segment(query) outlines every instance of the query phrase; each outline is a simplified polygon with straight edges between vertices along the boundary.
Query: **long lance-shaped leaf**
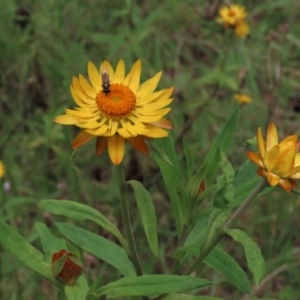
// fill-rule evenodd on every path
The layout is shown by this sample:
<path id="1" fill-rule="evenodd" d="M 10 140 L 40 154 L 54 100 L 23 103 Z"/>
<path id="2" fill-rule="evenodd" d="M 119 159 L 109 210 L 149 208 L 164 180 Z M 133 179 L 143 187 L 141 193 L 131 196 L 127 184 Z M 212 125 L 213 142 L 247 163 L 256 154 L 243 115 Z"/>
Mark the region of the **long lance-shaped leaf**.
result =
<path id="1" fill-rule="evenodd" d="M 114 282 L 112 282 L 101 288 L 97 290 L 94 294 L 96 296 L 105 295 L 109 298 L 125 297 L 134 296 L 149 296 L 165 294 L 173 292 L 180 292 L 204 287 L 213 283 L 205 279 L 191 277 L 189 276 L 167 275 L 145 275 L 143 276 L 135 277 L 131 276 L 123 278 Z"/>
<path id="2" fill-rule="evenodd" d="M 119 272 L 125 276 L 135 275 L 134 268 L 126 253 L 124 249 L 110 241 L 100 236 L 90 232 L 84 229 L 71 224 L 65 223 L 55 223 L 56 226 L 61 233 L 69 240 L 76 245 L 106 262 L 116 268 Z"/>
<path id="3" fill-rule="evenodd" d="M 220 298 L 218 298 L 210 296 L 196 296 L 184 294 L 182 294 L 172 293 L 162 299 L 164 300 L 223 300 Z"/>
<path id="4" fill-rule="evenodd" d="M 229 235 L 236 241 L 240 243 L 244 246 L 245 253 L 249 269 L 253 275 L 254 279 L 254 283 L 255 282 L 257 286 L 261 281 L 262 279 L 265 275 L 266 270 L 265 261 L 263 257 L 260 249 L 256 243 L 252 240 L 250 236 L 245 233 L 244 231 L 237 229 L 226 229 L 225 232 Z"/>
<path id="5" fill-rule="evenodd" d="M 222 274 L 226 278 L 235 286 L 241 291 L 245 293 L 251 293 L 251 286 L 249 281 L 244 271 L 234 259 L 224 251 L 216 246 L 204 260 L 204 263 L 211 267 Z"/>
<path id="6" fill-rule="evenodd" d="M 133 188 L 135 197 L 138 207 L 142 222 L 147 238 L 148 242 L 153 253 L 155 257 L 158 257 L 158 249 L 157 228 L 157 224 L 155 210 L 152 200 L 149 193 L 143 186 L 139 181 L 132 180 L 127 183 Z"/>
<path id="7" fill-rule="evenodd" d="M 62 215 L 71 219 L 80 221 L 84 221 L 88 220 L 92 221 L 100 226 L 104 229 L 111 233 L 116 237 L 127 252 L 128 252 L 128 247 L 127 243 L 122 235 L 116 226 L 105 217 L 105 216 L 95 209 L 85 205 L 68 200 L 43 200 L 38 203 L 38 205 L 40 208 L 54 214 L 58 215 Z"/>

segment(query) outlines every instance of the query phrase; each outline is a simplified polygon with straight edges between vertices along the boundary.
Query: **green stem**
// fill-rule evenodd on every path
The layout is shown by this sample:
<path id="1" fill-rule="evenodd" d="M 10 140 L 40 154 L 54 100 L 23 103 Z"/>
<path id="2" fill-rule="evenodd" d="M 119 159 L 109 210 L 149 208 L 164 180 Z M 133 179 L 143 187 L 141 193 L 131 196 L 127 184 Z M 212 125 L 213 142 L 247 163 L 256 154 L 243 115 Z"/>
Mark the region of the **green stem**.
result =
<path id="1" fill-rule="evenodd" d="M 232 215 L 221 227 L 216 233 L 212 239 L 209 243 L 204 249 L 201 253 L 200 255 L 192 265 L 185 270 L 183 274 L 186 275 L 191 274 L 202 262 L 211 251 L 212 251 L 225 235 L 224 229 L 229 228 L 232 224 L 233 222 L 237 220 L 242 213 L 248 206 L 265 187 L 266 187 L 267 183 L 266 179 L 262 179 L 257 185 L 248 196 L 235 212 Z"/>
<path id="2" fill-rule="evenodd" d="M 128 186 L 126 183 L 125 179 L 124 168 L 122 164 L 121 164 L 115 169 L 117 169 L 118 187 L 119 187 L 120 195 L 120 202 L 123 222 L 125 230 L 127 242 L 129 247 L 129 255 L 132 261 L 137 275 L 139 276 L 143 275 L 143 273 L 137 253 L 137 251 L 134 239 L 132 228 L 130 217 L 128 201 Z"/>

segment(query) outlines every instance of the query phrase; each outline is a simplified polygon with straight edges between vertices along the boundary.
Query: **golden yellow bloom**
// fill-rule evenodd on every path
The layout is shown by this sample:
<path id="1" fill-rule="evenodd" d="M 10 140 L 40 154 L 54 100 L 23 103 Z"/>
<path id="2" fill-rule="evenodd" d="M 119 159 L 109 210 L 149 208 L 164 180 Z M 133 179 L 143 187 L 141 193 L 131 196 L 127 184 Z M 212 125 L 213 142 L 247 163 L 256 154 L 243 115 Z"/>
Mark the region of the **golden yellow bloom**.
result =
<path id="1" fill-rule="evenodd" d="M 297 144 L 298 136 L 294 135 L 289 136 L 279 143 L 278 142 L 278 137 L 276 128 L 274 123 L 269 123 L 266 140 L 262 136 L 261 128 L 258 128 L 257 139 L 258 154 L 253 152 L 248 152 L 247 157 L 254 163 L 259 166 L 257 173 L 259 176 L 266 177 L 270 185 L 273 186 L 278 185 L 282 187 L 285 191 L 290 192 L 292 188 L 297 186 L 295 179 L 300 179 L 300 153 L 297 153 L 299 149 Z"/>
<path id="2" fill-rule="evenodd" d="M 236 24 L 234 30 L 235 30 L 235 34 L 240 37 L 243 38 L 245 38 L 249 33 L 249 26 L 247 22 L 243 20 L 238 20 Z"/>
<path id="3" fill-rule="evenodd" d="M 0 180 L 2 178 L 5 173 L 5 168 L 3 163 L 0 159 Z"/>
<path id="4" fill-rule="evenodd" d="M 217 21 L 225 26 L 235 26 L 237 23 L 239 21 L 246 18 L 247 15 L 243 6 L 237 5 L 229 5 L 231 6 L 226 6 L 222 7 L 219 11 L 219 16 L 220 16 L 217 20 Z"/>
<path id="5" fill-rule="evenodd" d="M 73 77 L 71 88 L 71 93 L 78 107 L 74 109 L 65 109 L 66 114 L 55 118 L 55 122 L 66 125 L 75 125 L 83 129 L 73 141 L 72 145 L 73 149 L 78 148 L 96 136 L 96 154 L 99 155 L 107 148 L 112 162 L 117 165 L 121 163 L 125 150 L 125 142 L 129 142 L 134 147 L 141 152 L 147 155 L 148 149 L 145 140 L 149 139 L 166 137 L 168 133 L 165 129 L 172 129 L 173 126 L 171 122 L 163 118 L 172 108 L 167 107 L 172 101 L 171 95 L 173 91 L 173 87 L 154 92 L 161 77 L 161 71 L 153 77 L 140 85 L 141 65 L 141 60 L 136 61 L 127 76 L 125 76 L 125 66 L 123 60 L 120 60 L 115 71 L 108 61 L 104 61 L 100 66 L 99 72 L 93 63 L 89 62 L 88 67 L 88 72 L 90 83 L 80 74 L 78 78 Z"/>
<path id="6" fill-rule="evenodd" d="M 241 104 L 248 104 L 252 102 L 250 101 L 252 101 L 250 97 L 246 95 L 241 93 L 236 93 L 234 97 L 237 102 Z"/>

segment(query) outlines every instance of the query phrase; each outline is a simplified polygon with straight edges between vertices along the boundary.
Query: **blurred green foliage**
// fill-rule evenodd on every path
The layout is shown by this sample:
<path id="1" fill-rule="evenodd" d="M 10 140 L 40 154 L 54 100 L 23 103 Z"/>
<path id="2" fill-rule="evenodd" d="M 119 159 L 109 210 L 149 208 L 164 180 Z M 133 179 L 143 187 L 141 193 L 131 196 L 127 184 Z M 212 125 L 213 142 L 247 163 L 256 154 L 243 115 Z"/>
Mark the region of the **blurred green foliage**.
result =
<path id="1" fill-rule="evenodd" d="M 106 58 L 115 66 L 119 59 L 124 59 L 128 71 L 134 61 L 141 57 L 143 67 L 142 82 L 163 69 L 163 76 L 158 88 L 175 86 L 172 110 L 168 117 L 176 125 L 173 134 L 180 163 L 184 160 L 182 140 L 184 136 L 191 153 L 193 172 L 202 164 L 213 140 L 235 107 L 234 94 L 239 91 L 252 97 L 252 104 L 243 107 L 234 142 L 228 153 L 228 158 L 235 168 L 243 164 L 247 147 L 242 143 L 255 135 L 258 126 L 265 128 L 270 120 L 274 121 L 282 136 L 294 133 L 299 134 L 300 90 L 300 31 L 299 27 L 300 1 L 271 0 L 238 1 L 247 9 L 251 35 L 245 39 L 240 39 L 223 28 L 215 21 L 220 7 L 226 3 L 221 1 L 188 0 L 184 1 L 174 0 L 159 1 L 109 0 L 66 1 L 58 0 L 1 0 L 0 5 L 0 156 L 6 167 L 4 201 L 0 204 L 4 219 L 16 227 L 25 238 L 39 247 L 38 236 L 33 226 L 35 221 L 52 222 L 52 217 L 39 211 L 35 203 L 44 198 L 70 199 L 92 205 L 120 225 L 120 210 L 117 204 L 115 188 L 111 183 L 115 175 L 111 171 L 107 153 L 99 157 L 95 156 L 93 142 L 89 142 L 72 157 L 71 142 L 79 130 L 73 127 L 66 127 L 53 123 L 54 117 L 63 113 L 64 108 L 75 106 L 69 91 L 72 76 L 86 75 L 87 63 L 91 59 L 97 66 Z M 239 225 L 247 230 L 260 245 L 267 262 L 270 279 L 255 296 L 274 297 L 284 300 L 299 299 L 299 252 L 300 237 L 299 224 L 299 196 L 288 197 L 276 188 L 271 196 L 258 201 L 244 216 Z M 145 157 L 128 148 L 126 158 L 127 178 L 140 180 L 151 193 L 158 217 L 161 250 L 172 255 L 175 231 L 169 215 L 170 207 L 158 168 L 150 157 Z M 9 254 L 1 251 L 0 293 L 4 299 L 53 299 L 53 292 L 49 284 L 27 270 Z M 102 274 L 104 283 L 115 276 L 111 270 L 92 257 L 85 255 L 87 271 L 93 279 Z M 208 294 L 229 299 L 247 299 L 225 282 L 213 290 L 207 289 Z M 153 271 L 150 264 L 143 267 L 150 272 L 162 272 L 168 269 L 169 262 L 160 260 Z M 242 250 L 232 241 L 227 243 L 227 250 L 243 261 Z M 218 275 L 204 269 L 199 272 L 218 281 Z M 136 235 L 144 237 L 138 220 L 134 221 Z M 140 244 L 138 250 L 149 257 Z M 74 170 L 73 163 L 81 172 Z"/>

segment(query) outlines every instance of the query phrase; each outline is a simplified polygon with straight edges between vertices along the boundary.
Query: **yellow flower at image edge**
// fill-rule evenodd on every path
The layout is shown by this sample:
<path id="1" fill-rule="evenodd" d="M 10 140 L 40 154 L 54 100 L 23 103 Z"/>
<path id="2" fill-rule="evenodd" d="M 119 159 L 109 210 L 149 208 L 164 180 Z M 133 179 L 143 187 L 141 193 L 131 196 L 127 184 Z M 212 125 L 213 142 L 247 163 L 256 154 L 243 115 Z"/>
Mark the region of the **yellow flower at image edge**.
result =
<path id="1" fill-rule="evenodd" d="M 231 6 L 226 6 L 222 7 L 219 11 L 219 17 L 217 20 L 217 21 L 225 26 L 235 26 L 238 21 L 245 19 L 247 15 L 243 6 L 237 5 L 229 5 Z"/>
<path id="2" fill-rule="evenodd" d="M 261 128 L 258 129 L 257 136 L 257 145 L 259 153 L 249 152 L 247 153 L 247 157 L 254 163 L 260 167 L 257 172 L 261 177 L 266 177 L 270 185 L 273 186 L 280 185 L 285 191 L 290 192 L 292 188 L 297 186 L 295 179 L 300 179 L 300 153 L 298 153 L 298 147 L 297 145 L 298 139 L 297 135 L 290 135 L 279 143 L 278 142 L 278 135 L 274 123 L 270 123 L 268 127 L 266 141 L 262 136 Z"/>
<path id="3" fill-rule="evenodd" d="M 251 103 L 251 99 L 250 97 L 246 95 L 241 93 L 238 93 L 234 95 L 235 100 L 239 103 L 242 104 L 247 104 Z"/>
<path id="4" fill-rule="evenodd" d="M 5 172 L 5 168 L 3 163 L 0 159 L 0 179 L 4 176 Z"/>
<path id="5" fill-rule="evenodd" d="M 141 60 L 136 61 L 127 75 L 125 77 L 125 66 L 123 60 L 119 60 L 115 72 L 108 61 L 105 61 L 101 64 L 99 72 L 93 63 L 89 62 L 88 67 L 88 72 L 90 83 L 80 74 L 78 78 L 73 77 L 71 87 L 71 94 L 78 107 L 74 109 L 66 109 L 65 114 L 55 118 L 55 122 L 66 125 L 75 125 L 83 129 L 74 140 L 72 144 L 73 149 L 78 148 L 96 136 L 96 154 L 99 155 L 107 148 L 112 162 L 117 165 L 120 164 L 124 156 L 125 148 L 125 142 L 129 142 L 132 146 L 144 154 L 148 155 L 148 149 L 145 140 L 166 137 L 169 133 L 164 129 L 173 129 L 172 123 L 163 117 L 172 109 L 167 107 L 172 101 L 171 95 L 173 91 L 173 88 L 166 89 L 154 92 L 161 77 L 161 71 L 153 77 L 140 85 L 141 67 Z"/>

